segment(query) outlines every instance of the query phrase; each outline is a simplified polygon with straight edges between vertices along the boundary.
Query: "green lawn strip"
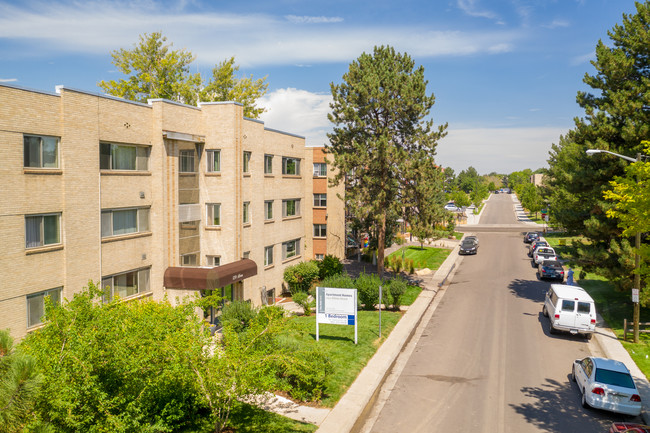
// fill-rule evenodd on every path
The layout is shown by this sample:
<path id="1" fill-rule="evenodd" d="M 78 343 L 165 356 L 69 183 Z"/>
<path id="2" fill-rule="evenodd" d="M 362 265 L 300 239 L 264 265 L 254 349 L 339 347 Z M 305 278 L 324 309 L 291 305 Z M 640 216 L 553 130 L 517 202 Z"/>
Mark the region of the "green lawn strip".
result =
<path id="1" fill-rule="evenodd" d="M 358 311 L 358 344 L 354 345 L 354 326 L 349 326 L 325 324 L 320 324 L 320 340 L 316 343 L 330 356 L 334 369 L 326 385 L 325 397 L 320 403 L 326 407 L 333 407 L 353 382 L 363 368 L 372 357 L 380 345 L 390 333 L 401 317 L 401 313 L 383 310 L 381 314 L 381 326 L 382 340 L 378 340 L 379 330 L 379 311 Z M 293 334 L 293 338 L 300 340 L 315 340 L 316 336 L 315 316 L 297 316 L 292 318 L 303 332 Z"/>
<path id="2" fill-rule="evenodd" d="M 387 256 L 390 257 L 401 257 L 404 253 L 404 258 L 413 260 L 416 268 L 428 268 L 433 270 L 437 270 L 451 252 L 449 249 L 428 247 L 421 248 L 418 246 L 405 246 Z"/>
<path id="3" fill-rule="evenodd" d="M 230 423 L 238 433 L 268 433 L 310 433 L 316 431 L 318 426 L 293 420 L 275 413 L 266 411 L 260 408 L 240 402 L 235 402 L 231 412 Z"/>
<path id="4" fill-rule="evenodd" d="M 401 300 L 401 304 L 404 306 L 409 306 L 413 304 L 413 303 L 417 298 L 421 292 L 422 290 L 420 287 L 416 286 L 408 286 L 406 291 L 403 296 Z"/>

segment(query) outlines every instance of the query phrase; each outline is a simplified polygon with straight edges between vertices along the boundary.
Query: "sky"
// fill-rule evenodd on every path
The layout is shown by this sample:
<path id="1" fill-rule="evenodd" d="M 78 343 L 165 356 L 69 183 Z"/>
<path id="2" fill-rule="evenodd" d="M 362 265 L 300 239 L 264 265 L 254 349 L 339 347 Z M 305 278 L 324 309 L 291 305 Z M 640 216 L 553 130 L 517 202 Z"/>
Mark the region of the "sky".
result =
<path id="1" fill-rule="evenodd" d="M 267 77 L 268 91 L 258 104 L 268 109 L 261 117 L 266 127 L 305 136 L 307 146 L 324 145 L 333 126 L 327 119 L 331 99 L 330 83 L 340 84 L 350 64 L 364 52 L 372 53 L 374 46 L 389 45 L 424 67 L 428 93 L 437 98 L 430 115 L 435 125 L 448 124 L 448 135 L 437 143 L 436 162 L 459 173 L 472 165 L 480 174 L 501 173 L 546 167 L 551 145 L 574 126 L 574 118 L 585 115 L 576 102 L 577 91 L 591 91 L 582 81 L 586 73 L 594 74 L 595 48 L 599 40 L 611 46 L 607 32 L 636 10 L 633 0 L 215 0 L 40 0 L 0 1 L 0 83 L 53 93 L 56 85 L 102 94 L 98 81 L 125 78 L 112 63 L 111 51 L 134 48 L 143 33 L 161 32 L 176 49 L 185 49 L 196 56 L 191 69 L 208 79 L 215 64 L 233 56 L 240 67 L 239 76 Z"/>

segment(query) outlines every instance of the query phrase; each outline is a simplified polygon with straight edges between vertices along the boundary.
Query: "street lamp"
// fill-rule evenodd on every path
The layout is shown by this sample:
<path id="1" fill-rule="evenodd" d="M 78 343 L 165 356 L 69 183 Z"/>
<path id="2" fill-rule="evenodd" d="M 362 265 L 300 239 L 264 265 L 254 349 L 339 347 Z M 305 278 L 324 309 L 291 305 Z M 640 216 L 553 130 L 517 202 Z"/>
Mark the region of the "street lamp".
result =
<path id="1" fill-rule="evenodd" d="M 635 235 L 635 267 L 634 284 L 632 300 L 633 302 L 633 335 L 634 343 L 639 343 L 639 331 L 640 309 L 639 299 L 640 289 L 640 276 L 639 272 L 640 264 L 640 257 L 639 252 L 640 246 L 641 234 L 638 230 Z M 595 149 L 586 149 L 586 154 L 590 156 L 599 153 L 607 153 L 618 157 L 630 162 L 637 162 L 641 160 L 641 154 L 638 152 L 636 159 L 626 156 L 605 150 Z"/>

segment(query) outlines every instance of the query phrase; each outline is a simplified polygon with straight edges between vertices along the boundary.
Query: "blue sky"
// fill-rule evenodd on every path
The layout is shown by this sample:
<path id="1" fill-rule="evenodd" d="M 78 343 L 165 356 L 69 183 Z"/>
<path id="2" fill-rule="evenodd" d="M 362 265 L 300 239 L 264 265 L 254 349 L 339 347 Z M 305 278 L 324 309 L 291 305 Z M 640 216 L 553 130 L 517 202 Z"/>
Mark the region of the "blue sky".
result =
<path id="1" fill-rule="evenodd" d="M 368 1 L 246 0 L 165 0 L 105 1 L 25 0 L 10 2 L 0 0 L 0 83 L 53 92 L 56 85 L 100 93 L 97 81 L 123 78 L 111 63 L 111 50 L 132 49 L 141 34 L 161 31 L 176 49 L 185 48 L 197 56 L 192 68 L 208 78 L 215 64 L 234 55 L 243 75 L 268 76 L 269 91 L 260 103 L 269 109 L 262 117 L 266 126 L 306 136 L 307 146 L 324 144 L 331 126 L 326 117 L 331 99 L 330 82 L 339 83 L 350 62 L 377 45 L 390 45 L 411 55 L 417 64 L 424 65 L 429 91 L 437 97 L 431 115 L 436 124 L 448 122 L 448 136 L 438 143 L 436 162 L 457 172 L 473 165 L 482 175 L 490 172 L 507 173 L 528 168 L 535 169 L 546 166 L 551 144 L 573 127 L 573 118 L 584 114 L 575 101 L 577 90 L 588 90 L 582 82 L 585 73 L 595 73 L 591 62 L 599 38 L 608 44 L 607 31 L 622 20 L 622 13 L 635 13 L 633 0 L 376 0 Z"/>

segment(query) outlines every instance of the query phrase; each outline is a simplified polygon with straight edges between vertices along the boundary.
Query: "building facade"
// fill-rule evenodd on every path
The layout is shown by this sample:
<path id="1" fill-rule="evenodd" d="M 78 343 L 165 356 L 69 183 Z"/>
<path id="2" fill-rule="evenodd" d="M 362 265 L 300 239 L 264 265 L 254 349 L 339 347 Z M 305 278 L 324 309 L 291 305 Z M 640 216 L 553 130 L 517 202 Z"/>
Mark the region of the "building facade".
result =
<path id="1" fill-rule="evenodd" d="M 318 150 L 305 147 L 304 137 L 267 128 L 261 121 L 243 117 L 243 105 L 236 103 L 203 103 L 193 107 L 165 100 L 151 100 L 146 104 L 60 87 L 53 94 L 0 85 L 0 141 L 1 145 L 0 176 L 3 187 L 0 193 L 0 275 L 0 328 L 9 328 L 16 339 L 41 326 L 45 297 L 58 301 L 70 297 L 92 281 L 103 286 L 105 299 L 169 298 L 173 300 L 196 295 L 203 290 L 218 290 L 229 300 L 248 300 L 255 305 L 272 303 L 282 292 L 284 267 L 325 254 L 344 255 L 343 202 L 327 188 L 327 177 L 312 171 Z M 325 206 L 314 206 L 316 192 L 326 194 Z"/>

